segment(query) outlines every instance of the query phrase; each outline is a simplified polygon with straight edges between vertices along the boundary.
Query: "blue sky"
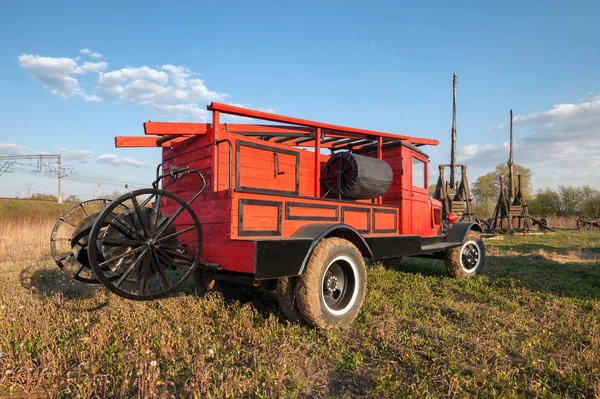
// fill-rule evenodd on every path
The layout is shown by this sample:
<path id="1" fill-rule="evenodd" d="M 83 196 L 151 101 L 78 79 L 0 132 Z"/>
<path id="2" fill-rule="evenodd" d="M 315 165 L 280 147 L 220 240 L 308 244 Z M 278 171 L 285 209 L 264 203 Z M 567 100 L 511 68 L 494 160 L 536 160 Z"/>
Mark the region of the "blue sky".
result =
<path id="1" fill-rule="evenodd" d="M 141 135 L 144 120 L 202 120 L 206 104 L 214 99 L 326 122 L 440 139 L 441 146 L 428 148 L 433 168 L 449 159 L 452 73 L 458 73 L 458 157 L 469 165 L 470 181 L 506 161 L 508 132 L 504 124 L 512 107 L 515 114 L 516 162 L 532 168 L 535 188 L 560 184 L 591 185 L 600 189 L 600 176 L 589 166 L 600 166 L 600 29 L 600 3 L 596 2 L 424 2 L 259 2 L 69 2 L 23 1 L 3 4 L 0 16 L 0 72 L 3 80 L 0 92 L 0 155 L 62 151 L 79 178 L 65 178 L 62 191 L 90 199 L 98 181 L 100 193 L 121 189 L 125 181 L 136 187 L 150 184 L 161 153 L 156 149 L 114 149 L 114 135 Z M 55 192 L 55 180 L 16 172 L 0 176 L 0 197 L 26 192 L 25 182 L 33 182 L 32 192 Z"/>

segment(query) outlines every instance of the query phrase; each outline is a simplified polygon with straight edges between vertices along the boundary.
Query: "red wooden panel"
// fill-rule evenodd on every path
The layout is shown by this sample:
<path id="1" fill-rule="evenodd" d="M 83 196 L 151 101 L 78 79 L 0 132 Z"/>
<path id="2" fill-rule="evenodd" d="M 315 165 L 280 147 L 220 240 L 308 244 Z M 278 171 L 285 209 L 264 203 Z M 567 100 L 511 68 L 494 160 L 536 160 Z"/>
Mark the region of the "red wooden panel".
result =
<path id="1" fill-rule="evenodd" d="M 238 234 L 249 231 L 266 232 L 275 232 L 279 231 L 279 221 L 281 216 L 279 207 L 275 205 L 268 205 L 264 203 L 260 204 L 249 203 L 245 203 L 239 211 L 240 213 L 239 217 L 240 223 L 239 229 L 243 229 L 242 231 L 238 231 Z"/>
<path id="2" fill-rule="evenodd" d="M 239 183 L 238 188 L 245 188 L 278 191 L 292 193 L 296 193 L 296 181 L 298 171 L 296 167 L 296 157 L 290 154 L 275 152 L 265 148 L 254 148 L 243 145 L 239 145 L 239 152 L 236 156 L 240 163 L 235 170 L 240 170 Z M 258 163 L 263 168 L 256 168 L 254 163 Z"/>
<path id="3" fill-rule="evenodd" d="M 339 218 L 339 207 L 336 205 L 316 204 L 295 202 L 288 202 L 286 205 L 286 220 L 300 219 L 318 221 L 337 221 Z"/>
<path id="4" fill-rule="evenodd" d="M 179 134 L 184 135 L 203 135 L 209 133 L 211 128 L 211 125 L 207 123 L 192 123 L 170 122 L 149 122 L 144 123 L 144 131 L 146 135 L 175 135 Z"/>
<path id="5" fill-rule="evenodd" d="M 397 231 L 398 225 L 397 213 L 395 210 L 375 209 L 373 211 L 373 220 L 372 233 L 391 233 Z"/>
<path id="6" fill-rule="evenodd" d="M 363 234 L 367 234 L 371 232 L 370 219 L 371 217 L 370 208 L 364 208 L 359 210 L 355 207 L 342 207 L 342 223 L 346 224 L 351 226 Z"/>

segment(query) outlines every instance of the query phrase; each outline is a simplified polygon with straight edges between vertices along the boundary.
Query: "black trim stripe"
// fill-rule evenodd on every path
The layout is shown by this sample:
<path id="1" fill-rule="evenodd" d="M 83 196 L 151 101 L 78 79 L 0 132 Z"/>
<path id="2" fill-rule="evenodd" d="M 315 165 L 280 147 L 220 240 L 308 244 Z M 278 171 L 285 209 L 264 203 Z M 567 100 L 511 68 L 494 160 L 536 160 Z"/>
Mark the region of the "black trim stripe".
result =
<path id="1" fill-rule="evenodd" d="M 286 202 L 286 210 L 285 219 L 288 220 L 318 221 L 339 221 L 339 207 L 334 205 L 325 205 L 309 203 L 295 202 Z M 321 216 L 291 216 L 291 207 L 296 207 L 314 209 L 318 209 L 335 210 L 335 217 Z"/>
<path id="2" fill-rule="evenodd" d="M 341 223 L 344 224 L 345 222 L 345 213 L 346 211 L 367 213 L 367 229 L 365 230 L 361 230 L 357 229 L 357 233 L 358 232 L 362 234 L 369 234 L 371 231 L 371 215 L 370 208 L 363 208 L 346 206 L 342 206 L 341 215 Z M 351 226 L 355 228 L 357 228 L 356 227 L 349 224 Z"/>
<path id="3" fill-rule="evenodd" d="M 326 198 L 318 198 L 313 196 L 299 195 L 283 193 L 279 193 L 278 196 L 283 197 L 295 199 L 304 199 L 314 201 L 333 203 L 341 203 L 354 205 L 358 204 L 359 205 L 363 204 L 367 206 L 382 208 L 397 209 L 399 205 L 393 204 L 382 204 L 366 203 L 358 202 L 355 200 L 346 199 Z M 239 193 L 257 194 L 253 191 L 249 191 L 244 189 L 245 190 L 234 190 Z M 265 194 L 272 194 L 270 192 Z"/>
<path id="4" fill-rule="evenodd" d="M 282 202 L 276 201 L 267 201 L 251 199 L 239 199 L 238 204 L 238 236 L 281 236 L 282 232 Z M 277 207 L 277 230 L 244 230 L 243 220 L 244 214 L 244 205 L 253 205 Z"/>
<path id="5" fill-rule="evenodd" d="M 373 224 L 372 222 L 373 229 L 373 233 L 396 233 L 398 224 L 397 221 L 397 212 L 396 210 L 386 209 L 380 209 L 374 208 L 373 211 Z M 388 214 L 393 214 L 394 216 L 394 220 L 393 225 L 394 223 L 395 228 L 391 229 L 380 229 L 378 230 L 376 226 L 376 215 L 377 213 Z"/>
<path id="6" fill-rule="evenodd" d="M 263 194 L 286 194 L 295 196 L 299 196 L 300 160 L 300 154 L 296 151 L 276 148 L 251 142 L 240 140 L 236 140 L 236 191 L 242 191 L 250 193 Z M 247 187 L 241 186 L 240 181 L 240 150 L 242 146 L 252 148 L 273 152 L 274 154 L 278 153 L 290 155 L 294 156 L 296 160 L 295 181 L 295 191 L 283 190 L 278 190 L 261 188 Z"/>

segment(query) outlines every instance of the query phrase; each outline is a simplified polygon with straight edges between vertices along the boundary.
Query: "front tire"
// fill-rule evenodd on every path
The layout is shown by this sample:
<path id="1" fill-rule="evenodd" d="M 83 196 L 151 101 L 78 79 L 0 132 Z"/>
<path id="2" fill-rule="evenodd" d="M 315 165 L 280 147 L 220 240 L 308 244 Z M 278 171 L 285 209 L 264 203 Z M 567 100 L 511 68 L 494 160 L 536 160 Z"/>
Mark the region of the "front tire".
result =
<path id="1" fill-rule="evenodd" d="M 456 278 L 470 278 L 474 277 L 481 272 L 485 262 L 485 247 L 483 241 L 479 233 L 471 230 L 468 233 L 462 245 L 448 250 L 444 253 L 444 258 L 447 271 L 450 276 Z"/>
<path id="2" fill-rule="evenodd" d="M 366 267 L 361 253 L 351 242 L 338 238 L 328 238 L 321 241 L 314 250 L 303 274 L 297 278 L 295 290 L 298 310 L 307 324 L 326 329 L 337 325 L 342 326 L 349 325 L 357 316 L 363 304 L 366 290 Z"/>

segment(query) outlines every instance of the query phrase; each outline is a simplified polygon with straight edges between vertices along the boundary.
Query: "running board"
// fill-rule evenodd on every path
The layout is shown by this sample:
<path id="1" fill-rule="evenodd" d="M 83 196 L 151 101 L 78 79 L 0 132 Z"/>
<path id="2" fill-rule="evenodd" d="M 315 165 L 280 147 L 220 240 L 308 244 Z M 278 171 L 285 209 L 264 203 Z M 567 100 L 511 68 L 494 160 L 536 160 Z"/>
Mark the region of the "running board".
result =
<path id="1" fill-rule="evenodd" d="M 443 252 L 448 249 L 460 246 L 462 245 L 462 242 L 440 242 L 442 243 L 437 243 L 426 245 L 425 245 L 421 247 L 422 253 L 427 254 L 435 253 L 439 252 Z"/>

